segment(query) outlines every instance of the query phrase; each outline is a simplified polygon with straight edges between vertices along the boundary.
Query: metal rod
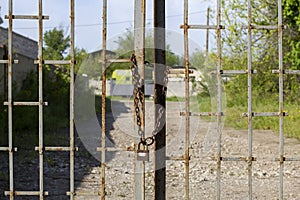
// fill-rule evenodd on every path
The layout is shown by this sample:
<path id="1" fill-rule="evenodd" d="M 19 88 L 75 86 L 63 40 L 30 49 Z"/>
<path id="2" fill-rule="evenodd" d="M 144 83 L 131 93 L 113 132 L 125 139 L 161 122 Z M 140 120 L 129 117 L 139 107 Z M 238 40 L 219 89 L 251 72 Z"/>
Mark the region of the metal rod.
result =
<path id="1" fill-rule="evenodd" d="M 39 87 L 38 85 L 39 97 L 39 104 L 38 108 L 39 112 L 39 182 L 40 196 L 40 200 L 44 200 L 44 193 L 43 166 L 43 26 L 42 5 L 42 0 L 39 0 L 39 6 L 38 4 L 39 10 L 38 9 L 39 14 L 38 16 L 39 31 L 38 50 L 38 58 L 39 62 L 38 67 L 38 79 Z"/>
<path id="2" fill-rule="evenodd" d="M 159 200 L 166 200 L 166 124 L 163 122 L 166 122 L 166 105 L 165 86 L 166 88 L 165 81 L 167 74 L 165 73 L 166 69 L 166 57 L 165 50 L 166 46 L 165 25 L 165 14 L 166 10 L 165 0 L 155 0 L 154 3 L 154 53 L 154 91 L 155 117 L 154 123 L 154 128 L 160 125 L 159 123 L 164 124 L 158 129 L 159 131 L 156 136 L 155 147 L 155 174 L 154 178 L 155 186 L 155 194 L 154 199 Z M 160 105 L 159 107 L 163 107 L 164 109 L 160 122 L 157 121 L 160 115 L 158 107 L 156 105 Z"/>
<path id="3" fill-rule="evenodd" d="M 190 141 L 189 141 L 190 121 L 189 111 L 190 109 L 189 100 L 190 102 L 189 93 L 189 50 L 188 29 L 188 0 L 185 0 L 184 3 L 184 46 L 185 66 L 185 96 L 186 100 L 185 107 L 185 154 L 185 200 L 189 200 L 189 145 Z"/>
<path id="4" fill-rule="evenodd" d="M 26 19 L 28 20 L 33 19 L 37 20 L 41 17 L 39 15 L 35 16 L 37 15 L 12 15 L 12 19 Z M 49 18 L 49 16 L 42 16 L 42 19 L 48 20 Z M 5 16 L 6 19 L 10 17 L 9 16 Z"/>
<path id="5" fill-rule="evenodd" d="M 279 61 L 278 59 L 279 67 L 278 65 L 279 71 L 279 110 L 280 114 L 279 119 L 279 149 L 280 165 L 280 171 L 279 196 L 279 200 L 283 200 L 283 186 L 284 166 L 284 132 L 283 128 L 284 118 L 283 112 L 284 113 L 283 91 L 283 80 L 284 82 L 283 75 L 283 52 L 282 45 L 283 35 L 282 30 L 283 32 L 282 23 L 282 0 L 278 0 L 278 53 Z"/>
<path id="6" fill-rule="evenodd" d="M 189 116 L 201 116 L 199 117 L 204 116 L 217 116 L 220 114 L 216 112 L 207 112 L 193 113 L 192 114 L 190 111 Z M 184 116 L 187 114 L 184 112 L 180 112 L 180 116 Z M 224 114 L 222 111 L 221 115 L 224 116 Z"/>
<path id="7" fill-rule="evenodd" d="M 40 104 L 40 102 L 13 102 L 11 103 L 15 106 L 39 106 Z M 43 105 L 47 106 L 48 104 L 48 102 L 42 102 Z M 4 105 L 9 105 L 9 102 L 4 102 Z"/>
<path id="8" fill-rule="evenodd" d="M 13 5 L 12 0 L 9 0 L 9 17 L 8 38 L 8 71 L 7 69 L 8 77 L 8 85 L 7 83 L 8 89 L 8 97 L 7 95 L 8 101 L 8 140 L 9 146 L 8 144 L 9 150 L 9 184 L 10 200 L 14 200 L 14 174 L 13 167 L 14 169 L 13 162 L 13 145 L 12 120 L 12 70 L 13 65 L 12 60 L 12 32 L 12 15 Z"/>
<path id="9" fill-rule="evenodd" d="M 285 74 L 300 75 L 300 70 L 282 70 L 282 73 Z M 272 73 L 277 74 L 279 74 L 279 70 L 272 70 Z"/>
<path id="10" fill-rule="evenodd" d="M 214 29 L 219 28 L 215 25 L 187 25 L 186 28 L 189 29 L 203 29 L 207 30 L 208 29 Z M 185 25 L 181 25 L 180 28 L 183 29 L 184 29 Z M 224 28 L 226 27 L 221 27 Z"/>
<path id="11" fill-rule="evenodd" d="M 134 21 L 134 50 L 137 61 L 138 71 L 140 77 L 140 81 L 137 86 L 140 87 L 143 92 L 144 90 L 144 77 L 145 43 L 145 18 L 146 0 L 135 0 Z M 135 175 L 135 199 L 144 200 L 145 198 L 145 163 L 137 160 L 135 155 L 134 167 Z M 145 134 L 145 114 L 144 93 L 141 96 L 143 102 L 140 108 L 141 110 L 140 116 L 141 118 L 141 129 L 142 133 L 141 137 L 145 137 L 144 132 Z M 141 140 L 139 139 L 136 141 L 138 142 Z"/>
<path id="12" fill-rule="evenodd" d="M 70 169 L 70 200 L 74 200 L 75 184 L 75 179 L 74 175 L 75 171 L 75 160 L 74 135 L 74 76 L 75 56 L 75 9 L 74 0 L 70 0 L 70 114 L 69 124 L 70 128 Z"/>
<path id="13" fill-rule="evenodd" d="M 71 60 L 43 60 L 43 64 L 47 64 L 58 65 L 67 65 L 71 64 L 70 61 Z M 34 60 L 34 64 L 39 64 L 39 60 Z"/>
<path id="14" fill-rule="evenodd" d="M 9 61 L 7 60 L 0 60 L 0 64 L 8 64 Z M 18 64 L 19 61 L 17 60 L 13 60 L 12 63 L 14 64 Z M 6 74 L 6 73 L 5 72 L 5 74 Z"/>
<path id="15" fill-rule="evenodd" d="M 248 54 L 247 58 L 248 72 L 248 119 L 248 161 L 247 159 L 248 164 L 247 168 L 248 180 L 248 196 L 249 200 L 252 200 L 252 145 L 253 137 L 252 139 L 253 134 L 252 127 L 252 80 L 252 31 L 251 27 L 252 17 L 252 9 L 251 0 L 248 0 L 248 26 L 247 37 L 247 41 L 248 49 L 247 47 Z"/>
<path id="16" fill-rule="evenodd" d="M 14 196 L 38 196 L 40 195 L 40 191 L 14 191 Z M 8 196 L 10 195 L 10 191 L 6 191 L 5 190 L 4 195 Z M 46 191 L 45 190 L 43 195 L 45 196 L 47 196 L 50 194 Z"/>
<path id="17" fill-rule="evenodd" d="M 110 63 L 131 63 L 131 60 L 129 59 L 108 59 L 107 62 Z"/>
<path id="18" fill-rule="evenodd" d="M 217 0 L 217 10 L 216 23 L 217 27 L 216 32 L 217 39 L 216 37 L 217 47 L 217 60 L 218 58 L 217 65 L 217 71 L 219 72 L 217 75 L 217 99 L 218 97 L 217 104 L 218 115 L 217 118 L 217 126 L 218 126 L 217 130 L 218 134 L 217 151 L 217 199 L 220 200 L 221 196 L 221 151 L 222 131 L 222 115 L 221 117 L 222 109 L 222 90 L 221 63 L 221 0 Z"/>
<path id="19" fill-rule="evenodd" d="M 205 51 L 206 49 L 205 54 L 205 55 L 206 65 L 208 61 L 209 45 L 209 29 L 206 29 L 206 46 Z M 206 25 L 209 26 L 210 22 L 210 7 L 208 7 L 207 10 L 207 20 Z"/>
<path id="20" fill-rule="evenodd" d="M 105 158 L 106 150 L 106 100 L 106 56 L 107 28 L 107 0 L 103 0 L 103 9 L 102 18 L 103 22 L 102 39 L 102 127 L 101 148 L 101 195 L 101 199 L 104 200 L 105 198 L 105 168 L 106 156 Z"/>

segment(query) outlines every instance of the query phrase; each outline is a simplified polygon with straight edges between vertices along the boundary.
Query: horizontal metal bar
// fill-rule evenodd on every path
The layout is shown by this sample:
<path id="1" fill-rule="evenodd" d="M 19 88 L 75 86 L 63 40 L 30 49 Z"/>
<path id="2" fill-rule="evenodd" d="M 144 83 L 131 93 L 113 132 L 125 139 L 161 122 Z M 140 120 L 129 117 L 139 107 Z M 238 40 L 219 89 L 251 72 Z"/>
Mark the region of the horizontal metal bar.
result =
<path id="1" fill-rule="evenodd" d="M 75 196 L 101 196 L 101 192 L 100 191 L 98 192 L 96 191 L 92 192 L 94 191 L 90 192 L 79 191 L 75 192 L 72 194 Z M 71 196 L 71 192 L 66 192 L 66 195 Z"/>
<path id="2" fill-rule="evenodd" d="M 282 114 L 279 112 L 253 112 L 252 115 L 254 117 L 270 117 L 275 116 L 279 116 Z M 248 117 L 248 113 L 242 113 L 242 117 Z M 283 111 L 282 116 L 288 116 L 288 113 L 284 112 Z"/>
<path id="3" fill-rule="evenodd" d="M 99 147 L 95 150 L 98 151 L 102 151 L 104 150 L 110 152 L 114 152 L 121 151 L 119 152 L 126 151 L 135 151 L 134 147 L 126 147 L 122 148 L 108 147 L 104 148 L 104 149 L 100 147 Z"/>
<path id="4" fill-rule="evenodd" d="M 283 157 L 283 161 L 289 161 L 294 162 L 292 161 L 299 162 L 300 160 L 300 158 L 289 158 Z M 281 161 L 281 159 L 279 158 L 275 158 L 275 161 Z"/>
<path id="5" fill-rule="evenodd" d="M 225 26 L 219 25 L 221 26 L 211 25 L 188 25 L 184 26 L 186 25 L 181 25 L 180 28 L 183 29 L 186 27 L 189 29 L 215 29 L 219 28 L 221 29 L 225 29 Z"/>
<path id="6" fill-rule="evenodd" d="M 10 151 L 9 147 L 0 147 L 0 151 Z M 13 152 L 17 152 L 17 147 L 16 147 L 12 149 Z"/>
<path id="7" fill-rule="evenodd" d="M 278 29 L 278 25 L 251 25 L 251 29 L 264 30 L 277 30 Z"/>
<path id="8" fill-rule="evenodd" d="M 193 113 L 192 114 L 190 111 L 189 116 L 217 116 L 220 115 L 216 112 L 207 112 Z M 180 116 L 185 116 L 185 112 L 180 112 Z M 223 112 L 221 112 L 221 116 L 225 116 Z"/>
<path id="9" fill-rule="evenodd" d="M 248 74 L 248 71 L 250 70 L 222 70 L 221 69 L 220 74 L 230 75 L 231 73 L 232 75 L 235 74 Z M 257 72 L 257 70 L 251 70 L 251 74 L 256 74 Z"/>
<path id="10" fill-rule="evenodd" d="M 71 151 L 71 148 L 69 147 L 44 147 L 43 149 L 46 151 Z M 38 151 L 41 149 L 39 147 L 35 147 L 35 150 Z M 74 150 L 77 151 L 80 149 L 77 147 L 75 147 Z"/>
<path id="11" fill-rule="evenodd" d="M 221 157 L 221 161 L 245 161 L 245 162 L 249 160 L 249 158 L 247 157 Z M 250 157 L 250 161 L 252 159 L 252 161 L 257 161 L 257 158 L 253 157 L 251 158 Z"/>
<path id="12" fill-rule="evenodd" d="M 41 104 L 38 102 L 13 102 L 13 105 L 16 106 L 38 106 Z M 47 106 L 48 106 L 48 102 L 43 102 L 42 105 Z M 4 102 L 4 105 L 8 106 L 9 104 L 8 102 Z"/>
<path id="13" fill-rule="evenodd" d="M 183 69 L 169 69 L 169 74 L 185 74 L 185 70 Z M 193 70 L 189 70 L 189 74 L 193 74 L 195 72 Z"/>
<path id="14" fill-rule="evenodd" d="M 0 64 L 7 64 L 10 62 L 7 60 L 0 60 Z M 18 64 L 19 62 L 19 60 L 13 60 L 13 64 Z"/>
<path id="15" fill-rule="evenodd" d="M 39 16 L 37 15 L 12 15 L 12 19 L 39 19 Z M 49 20 L 49 16 L 42 16 L 42 19 Z M 5 19 L 9 19 L 9 16 L 7 15 L 5 15 Z"/>
<path id="16" fill-rule="evenodd" d="M 131 63 L 131 60 L 129 59 L 108 59 L 107 62 L 110 63 Z"/>
<path id="17" fill-rule="evenodd" d="M 69 60 L 44 60 L 43 59 L 42 64 L 46 64 L 59 65 L 67 65 L 71 63 L 71 61 Z M 34 64 L 39 64 L 39 60 L 34 60 Z"/>
<path id="18" fill-rule="evenodd" d="M 166 156 L 166 160 L 180 161 L 181 161 L 185 160 L 185 156 L 184 155 L 182 156 Z"/>
<path id="19" fill-rule="evenodd" d="M 38 191 L 14 191 L 13 194 L 13 196 L 39 196 L 40 194 L 40 192 Z M 11 194 L 11 192 L 10 191 L 6 191 L 4 192 L 5 196 L 10 196 Z M 44 191 L 44 195 L 47 196 L 49 195 L 48 191 Z"/>
<path id="20" fill-rule="evenodd" d="M 289 74 L 300 75 L 300 70 L 282 70 L 282 73 L 285 74 Z M 280 72 L 280 70 L 272 70 L 272 73 L 277 74 L 281 73 Z"/>

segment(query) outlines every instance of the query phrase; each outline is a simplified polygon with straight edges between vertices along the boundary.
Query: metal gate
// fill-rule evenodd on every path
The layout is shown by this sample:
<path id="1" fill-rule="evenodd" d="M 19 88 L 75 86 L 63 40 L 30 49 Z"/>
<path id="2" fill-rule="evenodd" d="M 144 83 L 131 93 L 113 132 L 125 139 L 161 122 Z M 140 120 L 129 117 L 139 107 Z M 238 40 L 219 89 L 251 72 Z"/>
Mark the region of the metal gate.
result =
<path id="1" fill-rule="evenodd" d="M 0 61 L 3 64 L 7 64 L 8 68 L 8 100 L 4 103 L 8 108 L 8 135 L 9 143 L 8 147 L 0 147 L 0 151 L 9 153 L 9 190 L 4 193 L 12 199 L 16 196 L 37 196 L 42 200 L 49 194 L 44 189 L 44 151 L 65 151 L 69 152 L 70 160 L 70 183 L 69 190 L 66 194 L 73 200 L 76 196 L 82 196 L 94 194 L 100 198 L 105 200 L 106 192 L 106 152 L 111 151 L 118 151 L 122 149 L 108 148 L 105 143 L 107 130 L 106 125 L 106 106 L 105 102 L 106 96 L 106 67 L 108 62 L 130 62 L 130 60 L 107 60 L 106 56 L 107 28 L 107 0 L 103 0 L 103 6 L 102 71 L 102 135 L 101 144 L 97 151 L 101 151 L 101 188 L 100 192 L 83 193 L 75 191 L 74 182 L 74 155 L 76 151 L 74 144 L 74 40 L 74 0 L 70 0 L 70 8 L 71 46 L 70 51 L 71 57 L 69 61 L 61 60 L 43 60 L 43 21 L 50 18 L 42 14 L 42 0 L 38 0 L 39 8 L 39 12 L 36 16 L 20 15 L 13 15 L 13 0 L 8 0 L 9 8 L 9 14 L 5 17 L 9 20 L 8 37 L 8 59 Z M 190 118 L 190 114 L 189 79 L 189 46 L 188 33 L 189 29 L 216 30 L 216 41 L 218 60 L 217 70 L 216 68 L 218 102 L 217 112 L 205 113 L 198 113 L 199 116 L 215 116 L 217 119 L 217 149 L 215 161 L 217 171 L 216 180 L 216 198 L 221 200 L 221 171 L 223 162 L 232 161 L 237 161 L 246 162 L 248 178 L 248 197 L 252 200 L 252 166 L 256 159 L 253 155 L 253 149 L 252 144 L 253 136 L 252 121 L 253 117 L 262 116 L 262 117 L 277 116 L 279 120 L 280 133 L 279 137 L 280 145 L 279 147 L 280 151 L 278 157 L 274 159 L 280 167 L 279 191 L 278 198 L 283 200 L 284 194 L 283 186 L 284 168 L 285 162 L 300 161 L 299 158 L 284 157 L 284 136 L 283 125 L 285 113 L 283 107 L 283 76 L 289 74 L 300 74 L 299 70 L 283 70 L 282 36 L 283 27 L 282 18 L 282 1 L 278 0 L 278 26 L 269 25 L 263 26 L 252 24 L 252 4 L 251 0 L 247 0 L 248 8 L 248 44 L 248 66 L 243 70 L 222 70 L 222 61 L 221 32 L 226 28 L 221 23 L 221 0 L 217 0 L 216 15 L 216 25 L 193 25 L 189 24 L 188 0 L 184 0 L 184 22 L 181 27 L 184 31 L 184 38 L 186 95 L 185 112 L 181 115 L 185 116 L 185 155 L 181 158 L 175 158 L 165 157 L 165 159 L 184 161 L 185 165 L 185 187 L 184 196 L 186 200 L 190 199 Z M 43 109 L 48 103 L 43 101 L 43 76 L 42 69 L 45 64 L 51 64 L 70 65 L 70 116 L 69 120 L 70 128 L 70 145 L 66 147 L 48 147 L 43 145 Z M 279 108 L 278 112 L 272 112 L 254 113 L 252 109 L 252 76 L 255 76 L 256 71 L 252 69 L 252 29 L 263 29 L 278 30 L 278 70 L 273 70 L 273 73 L 278 74 L 279 80 Z M 18 148 L 13 146 L 13 132 L 12 128 L 13 120 L 13 106 L 37 106 L 39 111 L 39 146 L 35 148 L 39 155 L 39 191 L 16 191 L 14 187 L 14 155 Z M 236 75 L 244 75 L 248 77 L 248 112 L 243 114 L 248 117 L 248 154 L 243 157 L 223 157 L 221 152 L 222 136 L 222 118 L 224 114 L 222 106 L 222 76 L 227 74 Z M 19 62 L 16 60 L 12 60 L 12 42 L 13 20 L 37 20 L 39 29 L 38 54 L 38 58 L 35 62 L 38 67 L 38 89 L 39 93 L 37 102 L 15 102 L 12 97 L 13 88 L 12 77 L 12 68 Z M 140 67 L 144 65 L 145 16 L 146 11 L 145 4 L 145 0 L 135 0 L 135 54 L 137 58 L 137 63 Z M 135 199 L 145 199 L 145 162 L 135 161 Z M 156 187 L 156 195 L 157 199 L 165 199 L 165 191 Z M 161 171 L 155 175 L 164 180 L 155 183 L 165 185 L 165 172 Z M 145 122 L 144 113 L 142 113 L 142 125 L 144 130 Z M 156 3 L 162 3 L 161 9 L 164 8 L 164 1 L 157 0 Z M 143 68 L 140 68 L 141 79 L 143 79 Z M 158 27 L 163 27 L 165 24 L 158 24 Z M 136 149 L 126 149 L 134 152 Z M 160 20 L 165 17 L 162 13 Z"/>

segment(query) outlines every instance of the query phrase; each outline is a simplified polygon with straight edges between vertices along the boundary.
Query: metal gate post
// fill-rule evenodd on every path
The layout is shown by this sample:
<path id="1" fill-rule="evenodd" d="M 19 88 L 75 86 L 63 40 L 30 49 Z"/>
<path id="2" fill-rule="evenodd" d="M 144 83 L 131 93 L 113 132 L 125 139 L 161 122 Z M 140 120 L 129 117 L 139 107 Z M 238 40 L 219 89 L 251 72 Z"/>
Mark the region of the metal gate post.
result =
<path id="1" fill-rule="evenodd" d="M 248 176 L 248 196 L 249 200 L 253 199 L 252 198 L 252 163 L 253 159 L 252 152 L 252 137 L 253 133 L 252 126 L 252 25 L 251 27 L 252 19 L 252 9 L 251 0 L 248 0 L 248 28 L 247 37 L 248 43 L 247 41 L 248 49 L 248 59 L 247 63 L 248 67 L 248 114 L 248 160 L 247 158 L 248 164 L 247 170 Z"/>
<path id="2" fill-rule="evenodd" d="M 145 2 L 147 0 L 135 0 L 134 17 L 134 50 L 137 61 L 138 71 L 140 78 L 138 85 L 138 87 L 142 88 L 142 91 L 144 91 L 144 63 L 145 57 L 144 59 L 145 53 L 145 13 L 146 9 Z M 135 156 L 134 166 L 135 174 L 135 199 L 140 200 L 145 200 L 145 162 L 137 161 Z M 142 98 L 141 113 L 140 112 L 141 118 L 141 126 L 142 134 L 146 133 L 145 132 L 145 104 L 144 93 L 141 98 Z M 141 136 L 144 137 L 144 135 Z"/>
<path id="3" fill-rule="evenodd" d="M 189 158 L 189 147 L 190 143 L 189 139 L 190 123 L 190 117 L 189 112 L 190 108 L 189 105 L 190 98 L 189 97 L 189 53 L 188 32 L 188 0 L 185 0 L 184 3 L 184 45 L 185 65 L 185 99 L 186 97 L 185 110 L 185 157 L 184 155 L 185 161 L 185 200 L 189 200 Z"/>
<path id="4" fill-rule="evenodd" d="M 74 36 L 75 27 L 74 16 L 75 18 L 74 0 L 70 0 L 70 26 L 71 24 L 70 33 L 70 117 L 69 121 L 70 131 L 70 200 L 74 200 L 75 190 L 75 179 L 74 174 L 75 162 L 74 158 L 75 154 L 74 139 L 74 75 L 75 55 L 74 49 L 75 43 L 74 45 L 75 39 L 75 34 Z"/>
<path id="5" fill-rule="evenodd" d="M 43 26 L 42 5 L 42 0 L 39 0 L 39 7 L 38 16 L 39 30 L 38 51 L 38 79 L 39 87 L 38 85 L 39 95 L 39 102 L 38 106 L 39 114 L 39 184 L 40 190 L 39 192 L 40 200 L 44 199 L 43 196 L 44 196 L 43 181 L 43 130 Z"/>
<path id="6" fill-rule="evenodd" d="M 222 30 L 221 23 L 221 0 L 217 0 L 217 13 L 216 24 L 217 26 L 216 31 L 217 39 L 216 37 L 217 47 L 217 58 L 218 56 L 217 65 L 217 99 L 218 97 L 217 104 L 217 126 L 218 126 L 217 130 L 218 134 L 217 155 L 217 200 L 221 199 L 221 165 L 222 157 L 221 152 L 222 132 L 222 87 L 221 66 L 221 53 L 222 55 L 221 48 L 221 28 Z"/>
<path id="7" fill-rule="evenodd" d="M 105 168 L 106 156 L 105 158 L 106 150 L 106 122 L 106 50 L 107 30 L 107 0 L 103 0 L 103 9 L 102 18 L 103 22 L 102 39 L 102 127 L 101 148 L 101 199 L 104 200 L 105 198 Z"/>
<path id="8" fill-rule="evenodd" d="M 283 198 L 283 186 L 284 166 L 284 140 L 283 121 L 284 113 L 283 106 L 284 108 L 283 101 L 283 62 L 282 41 L 283 37 L 282 28 L 282 0 L 278 0 L 278 45 L 279 67 L 278 65 L 279 71 L 279 141 L 280 145 L 279 148 L 279 152 L 280 172 L 279 195 L 279 199 L 282 200 Z"/>
<path id="9" fill-rule="evenodd" d="M 12 122 L 12 69 L 13 65 L 12 56 L 12 20 L 13 16 L 12 13 L 13 7 L 12 0 L 9 0 L 9 17 L 8 38 L 8 71 L 7 69 L 8 75 L 8 100 L 7 98 L 8 104 L 8 140 L 9 162 L 9 192 L 10 200 L 14 200 L 14 185 L 13 158 L 13 143 Z"/>
<path id="10" fill-rule="evenodd" d="M 166 122 L 166 100 L 164 93 L 164 81 L 167 75 L 165 74 L 166 68 L 165 42 L 165 0 L 155 0 L 154 3 L 154 51 L 154 94 L 155 116 L 155 123 L 154 127 L 158 126 L 157 120 L 159 116 L 159 108 L 162 107 L 164 108 L 164 113 L 161 119 L 160 118 L 161 122 Z M 166 200 L 166 123 L 164 123 L 161 127 L 157 127 L 159 131 L 156 136 L 155 147 L 155 178 L 154 176 L 155 184 L 155 200 Z"/>

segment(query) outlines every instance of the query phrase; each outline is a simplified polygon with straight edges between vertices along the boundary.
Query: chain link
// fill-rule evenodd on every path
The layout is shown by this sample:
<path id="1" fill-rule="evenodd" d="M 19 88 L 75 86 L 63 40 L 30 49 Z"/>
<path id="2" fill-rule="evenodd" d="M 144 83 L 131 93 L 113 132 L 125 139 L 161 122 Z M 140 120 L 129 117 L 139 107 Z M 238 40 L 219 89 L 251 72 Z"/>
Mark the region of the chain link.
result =
<path id="1" fill-rule="evenodd" d="M 138 134 L 141 138 L 142 141 L 144 138 L 144 136 L 141 125 L 142 126 L 140 110 L 139 104 L 140 102 L 143 106 L 143 92 L 139 83 L 140 79 L 140 76 L 138 72 L 138 68 L 135 55 L 133 53 L 131 59 L 133 65 L 131 68 L 132 76 L 132 80 L 134 87 L 133 93 L 134 97 L 134 108 L 136 117 L 136 121 L 138 128 Z"/>
<path id="2" fill-rule="evenodd" d="M 144 89 L 143 84 L 145 83 L 140 83 L 140 76 L 138 72 L 138 68 L 136 58 L 134 54 L 132 54 L 131 60 L 133 64 L 131 68 L 132 76 L 132 80 L 134 87 L 133 93 L 134 97 L 134 108 L 136 117 L 136 121 L 138 128 L 138 134 L 141 138 L 141 143 L 146 146 L 149 146 L 153 144 L 155 140 L 156 135 L 157 135 L 162 127 L 161 126 L 162 121 L 165 114 L 165 108 L 161 107 L 160 107 L 158 111 L 158 115 L 156 119 L 155 127 L 152 133 L 152 136 L 150 137 L 145 138 L 144 133 L 142 130 L 141 123 L 141 119 L 139 103 L 141 104 L 143 110 L 144 108 L 144 103 L 143 99 Z M 166 97 L 168 80 L 169 69 L 170 68 L 166 67 L 164 73 L 163 86 L 162 95 Z"/>

